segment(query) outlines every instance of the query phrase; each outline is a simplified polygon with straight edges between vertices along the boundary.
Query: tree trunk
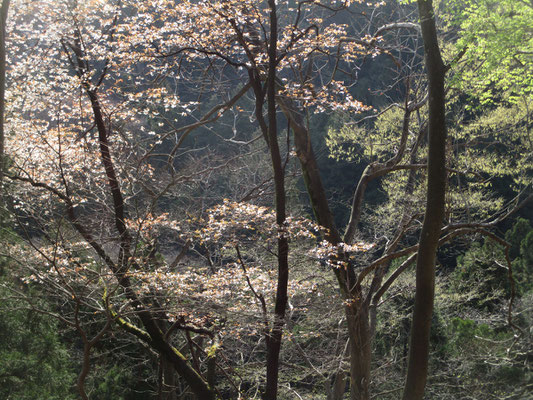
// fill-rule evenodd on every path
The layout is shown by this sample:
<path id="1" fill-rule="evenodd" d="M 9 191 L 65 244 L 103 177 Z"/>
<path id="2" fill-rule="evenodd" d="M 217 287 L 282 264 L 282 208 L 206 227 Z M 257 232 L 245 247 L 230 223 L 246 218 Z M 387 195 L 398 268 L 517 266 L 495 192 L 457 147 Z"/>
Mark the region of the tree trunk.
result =
<path id="1" fill-rule="evenodd" d="M 368 310 L 365 304 L 358 301 L 344 307 L 347 319 L 350 344 L 350 400 L 370 400 L 369 388 L 371 368 L 371 338 L 368 320 Z"/>
<path id="2" fill-rule="evenodd" d="M 116 174 L 115 168 L 108 139 L 109 133 L 101 107 L 96 88 L 92 88 L 87 81 L 83 85 L 91 104 L 95 123 L 98 131 L 100 158 L 104 168 L 111 197 L 111 202 L 110 206 L 114 215 L 115 228 L 119 235 L 119 243 L 118 262 L 114 263 L 103 248 L 99 246 L 87 229 L 78 222 L 71 200 L 67 197 L 67 214 L 74 227 L 104 260 L 113 273 L 147 332 L 143 332 L 133 326 L 128 330 L 144 340 L 173 366 L 175 370 L 187 383 L 199 400 L 215 400 L 216 396 L 214 390 L 194 368 L 189 364 L 187 359 L 175 348 L 170 344 L 159 327 L 156 319 L 150 310 L 146 308 L 133 289 L 129 278 L 126 273 L 129 265 L 136 263 L 131 256 L 131 238 L 125 223 L 126 207 L 119 180 Z M 85 56 L 78 43 L 69 44 L 76 57 L 77 75 L 82 76 L 87 72 L 84 60 Z M 82 42 L 79 37 L 77 42 Z"/>
<path id="3" fill-rule="evenodd" d="M 327 388 L 328 392 L 327 400 L 343 400 L 346 384 L 346 377 L 343 371 L 340 370 L 336 373 L 333 384 L 331 388 Z"/>
<path id="4" fill-rule="evenodd" d="M 270 37 L 268 51 L 267 101 L 268 119 L 268 144 L 270 152 L 274 175 L 276 206 L 276 221 L 279 229 L 277 263 L 278 261 L 278 274 L 273 325 L 268 334 L 266 342 L 267 346 L 267 367 L 265 395 L 265 400 L 273 400 L 277 399 L 279 367 L 279 357 L 281 348 L 283 329 L 288 298 L 288 283 L 289 275 L 288 252 L 288 239 L 284 230 L 286 222 L 286 198 L 284 172 L 283 164 L 278 143 L 276 109 L 276 79 L 277 57 L 277 34 L 278 36 L 276 1 L 268 0 L 270 11 Z"/>
<path id="5" fill-rule="evenodd" d="M 369 387 L 371 368 L 371 339 L 368 317 L 368 306 L 362 299 L 363 295 L 360 287 L 352 287 L 357 280 L 353 265 L 349 264 L 344 268 L 337 268 L 333 270 L 337 278 L 339 287 L 343 297 L 348 304 L 345 309 L 347 319 L 350 344 L 350 383 L 352 400 L 366 400 L 370 398 Z M 279 98 L 278 101 L 291 125 L 294 134 L 296 151 L 299 158 L 309 197 L 318 223 L 327 229 L 326 238 L 332 245 L 337 245 L 343 241 L 335 224 L 329 206 L 312 146 L 308 130 L 304 125 L 303 120 L 290 100 Z"/>
<path id="6" fill-rule="evenodd" d="M 161 376 L 160 389 L 159 387 L 160 393 L 159 400 L 177 400 L 176 383 L 176 379 L 174 368 L 171 362 L 169 362 L 165 356 L 161 354 L 160 359 L 160 371 Z"/>
<path id="7" fill-rule="evenodd" d="M 436 253 L 444 214 L 446 185 L 445 152 L 446 135 L 445 114 L 445 95 L 444 84 L 445 68 L 440 54 L 437 37 L 434 14 L 431 0 L 418 0 L 419 13 L 425 52 L 426 66 L 429 83 L 429 138 L 428 161 L 427 205 L 419 245 L 416 270 L 416 287 L 415 302 L 411 332 L 407 377 L 404 389 L 403 400 L 422 400 L 426 383 L 428 370 L 430 328 L 433 309 Z"/>

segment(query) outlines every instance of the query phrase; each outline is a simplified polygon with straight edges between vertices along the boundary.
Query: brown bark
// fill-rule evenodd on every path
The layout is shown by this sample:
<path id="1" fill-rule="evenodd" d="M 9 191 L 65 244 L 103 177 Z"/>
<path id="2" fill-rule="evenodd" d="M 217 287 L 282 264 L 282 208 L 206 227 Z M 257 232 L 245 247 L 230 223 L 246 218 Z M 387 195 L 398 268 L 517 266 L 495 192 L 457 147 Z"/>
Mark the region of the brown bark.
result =
<path id="1" fill-rule="evenodd" d="M 177 400 L 177 396 L 175 375 L 175 371 L 172 364 L 164 356 L 160 356 L 160 375 L 159 400 Z"/>
<path id="2" fill-rule="evenodd" d="M 346 263 L 345 268 L 334 268 L 333 271 L 336 276 L 342 296 L 346 302 L 345 313 L 347 320 L 350 343 L 350 383 L 352 400 L 369 400 L 369 387 L 371 367 L 371 340 L 368 319 L 368 310 L 362 300 L 362 293 L 360 285 L 356 285 L 357 279 L 352 263 Z M 305 127 L 302 116 L 288 99 L 279 98 L 278 102 L 289 121 L 294 135 L 296 152 L 299 159 L 307 190 L 317 222 L 326 229 L 326 239 L 335 246 L 343 241 L 333 219 L 314 153 L 311 142 L 308 129 Z M 338 258 L 343 258 L 341 253 Z"/>
<path id="3" fill-rule="evenodd" d="M 299 160 L 307 191 L 314 214 L 318 224 L 327 229 L 326 238 L 330 243 L 339 244 L 342 240 L 334 221 L 329 205 L 312 145 L 309 133 L 302 116 L 290 99 L 286 99 L 279 97 L 278 102 L 289 123 L 294 135 L 294 140 L 296 152 Z"/>
<path id="4" fill-rule="evenodd" d="M 345 268 L 333 268 L 341 293 L 346 302 L 345 313 L 347 319 L 350 342 L 350 383 L 352 400 L 369 400 L 369 391 L 371 352 L 370 334 L 368 322 L 368 314 L 361 299 L 362 295 L 360 285 L 356 285 L 357 277 L 352 265 L 347 263 Z M 343 241 L 334 222 L 313 150 L 308 130 L 305 126 L 301 115 L 288 99 L 279 98 L 278 102 L 289 121 L 294 135 L 296 152 L 299 159 L 307 190 L 314 213 L 318 223 L 326 229 L 326 239 L 335 246 Z M 342 253 L 338 256 L 342 258 Z"/>
<path id="5" fill-rule="evenodd" d="M 273 325 L 267 337 L 267 367 L 265 395 L 266 400 L 277 400 L 279 365 L 279 356 L 281 348 L 283 329 L 288 298 L 287 292 L 288 288 L 289 267 L 288 262 L 288 239 L 284 231 L 286 220 L 286 200 L 284 170 L 279 148 L 277 134 L 276 101 L 277 38 L 278 31 L 277 22 L 276 0 L 268 0 L 270 11 L 270 37 L 268 49 L 267 105 L 268 115 L 268 144 L 270 152 L 274 175 L 276 206 L 276 221 L 280 230 L 278 240 L 278 274 Z"/>
<path id="6" fill-rule="evenodd" d="M 326 229 L 325 237 L 331 244 L 336 245 L 342 242 L 351 244 L 355 239 L 359 220 L 366 190 L 370 182 L 394 170 L 407 169 L 413 171 L 426 166 L 413 164 L 403 165 L 399 164 L 405 154 L 411 113 L 418 105 L 410 105 L 406 94 L 405 109 L 401 139 L 399 148 L 395 155 L 384 163 L 373 162 L 365 170 L 360 178 L 353 197 L 350 220 L 343 238 L 334 222 L 311 143 L 309 131 L 305 125 L 303 116 L 296 105 L 290 99 L 279 96 L 278 102 L 289 122 L 294 135 L 294 141 L 297 155 L 299 159 L 308 194 L 317 222 Z M 377 264 L 370 269 L 366 268 L 357 274 L 351 261 L 343 268 L 337 268 L 333 270 L 337 278 L 341 292 L 346 302 L 351 305 L 345 309 L 351 346 L 350 356 L 351 398 L 359 400 L 370 398 L 369 389 L 371 366 L 371 351 L 372 333 L 369 316 L 372 295 L 379 289 L 386 265 Z M 375 273 L 370 290 L 365 299 L 361 288 L 362 280 L 371 272 Z M 338 254 L 338 261 L 342 261 L 343 254 Z M 388 252 L 393 251 L 392 247 Z"/>
<path id="7" fill-rule="evenodd" d="M 78 392 L 82 400 L 88 400 L 89 398 L 86 392 L 85 387 L 86 378 L 88 377 L 91 367 L 91 353 L 92 349 L 102 338 L 109 329 L 111 325 L 111 320 L 107 314 L 106 324 L 102 328 L 92 339 L 88 339 L 87 332 L 82 327 L 79 320 L 80 303 L 78 298 L 76 302 L 74 324 L 83 343 L 83 351 L 81 369 L 77 377 L 76 386 Z"/>
<path id="8" fill-rule="evenodd" d="M 350 343 L 350 400 L 366 400 L 370 399 L 369 385 L 371 369 L 371 338 L 368 317 L 368 308 L 361 301 L 354 302 L 346 306 L 345 311 L 347 318 Z"/>
<path id="9" fill-rule="evenodd" d="M 346 383 L 345 374 L 343 371 L 339 370 L 336 374 L 332 387 L 329 390 L 327 400 L 342 400 L 344 396 Z"/>
<path id="10" fill-rule="evenodd" d="M 85 382 L 90 370 L 90 353 L 91 349 L 88 343 L 84 343 L 82 361 L 82 368 L 77 378 L 76 385 L 78 393 L 82 400 L 90 400 L 85 390 Z"/>
<path id="11" fill-rule="evenodd" d="M 429 132 L 427 202 L 425 215 L 421 233 L 417 258 L 415 303 L 411 331 L 407 377 L 404 389 L 403 400 L 422 400 L 426 384 L 428 368 L 430 329 L 434 298 L 435 260 L 444 214 L 446 185 L 445 152 L 446 135 L 444 78 L 446 69 L 440 54 L 437 37 L 434 13 L 431 0 L 419 0 L 418 5 L 425 51 L 426 67 L 429 84 Z"/>
<path id="12" fill-rule="evenodd" d="M 91 98 L 99 132 L 101 156 L 108 179 L 108 183 L 113 199 L 113 208 L 115 215 L 115 225 L 120 236 L 120 247 L 118 268 L 113 271 L 132 305 L 151 338 L 152 347 L 159 352 L 173 364 L 176 371 L 185 379 L 199 399 L 215 399 L 215 395 L 212 389 L 207 383 L 187 362 L 185 357 L 166 341 L 154 318 L 137 297 L 133 291 L 129 280 L 125 274 L 129 260 L 130 254 L 131 239 L 125 226 L 124 217 L 124 203 L 118 180 L 115 174 L 107 140 L 107 135 L 98 103 Z M 100 131 L 101 126 L 104 130 Z"/>

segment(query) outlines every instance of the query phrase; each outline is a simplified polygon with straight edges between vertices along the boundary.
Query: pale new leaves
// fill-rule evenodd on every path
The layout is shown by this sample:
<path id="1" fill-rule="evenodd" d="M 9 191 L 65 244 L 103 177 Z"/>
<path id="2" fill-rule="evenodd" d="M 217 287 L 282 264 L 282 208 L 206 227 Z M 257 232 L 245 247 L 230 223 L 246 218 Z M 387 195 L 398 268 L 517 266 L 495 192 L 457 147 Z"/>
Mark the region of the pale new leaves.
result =
<path id="1" fill-rule="evenodd" d="M 270 315 L 263 315 L 256 295 L 260 294 L 269 306 L 273 304 L 276 285 L 276 275 L 271 263 L 275 259 L 266 255 L 259 256 L 260 252 L 267 252 L 280 233 L 289 237 L 295 250 L 291 257 L 294 278 L 288 283 L 292 308 L 303 312 L 316 296 L 322 296 L 321 289 L 330 285 L 331 274 L 320 266 L 316 259 L 334 267 L 343 267 L 334 261 L 339 252 L 345 254 L 368 251 L 373 245 L 360 243 L 350 246 L 345 245 L 333 246 L 326 242 L 317 243 L 316 235 L 322 229 L 307 219 L 290 217 L 284 227 L 278 227 L 275 223 L 275 215 L 272 210 L 251 204 L 226 202 L 210 210 L 200 229 L 192 233 L 184 233 L 178 222 L 169 218 L 168 214 L 161 214 L 156 217 L 150 214 L 141 219 L 128 221 L 128 228 L 140 239 L 134 265 L 143 265 L 142 269 L 131 266 L 127 274 L 133 280 L 136 293 L 161 307 L 171 321 L 179 317 L 198 326 L 221 323 L 219 332 L 222 338 L 229 334 L 234 339 L 244 334 L 255 335 L 264 328 L 264 319 Z M 104 290 L 115 285 L 112 275 L 103 273 L 102 265 L 84 242 L 61 241 L 48 246 L 43 246 L 37 251 L 25 246 L 12 246 L 11 253 L 14 258 L 27 260 L 33 274 L 25 281 L 42 284 L 81 288 L 96 295 L 96 303 Z M 199 266 L 196 260 L 191 259 L 177 268 L 171 269 L 164 259 L 153 261 L 143 255 L 142 246 L 147 241 L 157 240 L 163 230 L 170 230 L 176 235 L 187 236 L 194 240 L 199 240 L 205 245 L 218 246 L 226 260 L 215 272 L 212 268 Z M 111 299 L 112 304 L 127 314 L 127 307 L 120 295 Z M 238 246 L 242 247 L 245 260 L 241 259 L 234 250 Z M 315 268 L 309 268 L 309 263 L 315 263 Z"/>

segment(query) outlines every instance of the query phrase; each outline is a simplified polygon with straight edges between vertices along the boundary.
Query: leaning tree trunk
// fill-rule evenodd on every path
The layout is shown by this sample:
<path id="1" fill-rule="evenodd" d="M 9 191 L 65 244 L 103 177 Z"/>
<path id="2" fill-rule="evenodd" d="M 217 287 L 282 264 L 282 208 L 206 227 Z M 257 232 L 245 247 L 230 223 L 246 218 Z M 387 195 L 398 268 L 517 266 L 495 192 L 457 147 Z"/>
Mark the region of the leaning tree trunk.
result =
<path id="1" fill-rule="evenodd" d="M 444 215 L 446 183 L 445 154 L 446 133 L 445 114 L 445 101 L 444 78 L 446 69 L 440 54 L 437 37 L 434 13 L 431 0 L 418 0 L 418 5 L 425 51 L 426 67 L 429 84 L 429 133 L 427 202 L 417 258 L 415 303 L 412 323 L 407 376 L 404 389 L 403 400 L 422 400 L 427 378 L 428 367 L 430 330 L 434 298 L 435 260 L 440 231 Z"/>
<path id="2" fill-rule="evenodd" d="M 98 134 L 100 157 L 104 170 L 110 195 L 110 207 L 112 211 L 115 228 L 118 234 L 118 259 L 116 264 L 97 242 L 86 227 L 79 222 L 71 199 L 67 196 L 58 192 L 54 192 L 64 201 L 67 208 L 67 215 L 74 228 L 105 262 L 117 280 L 132 308 L 146 330 L 145 332 L 135 326 L 126 322 L 121 323 L 120 318 L 116 318 L 117 323 L 147 343 L 173 365 L 175 370 L 187 383 L 198 400 L 215 400 L 217 396 L 214 389 L 189 363 L 185 356 L 172 346 L 160 328 L 157 320 L 152 313 L 143 303 L 133 289 L 130 278 L 127 274 L 128 265 L 136 263 L 131 253 L 132 239 L 125 222 L 126 205 L 119 180 L 111 153 L 108 127 L 106 123 L 97 91 L 98 86 L 94 87 L 87 81 L 82 81 L 83 88 L 89 99 L 93 113 L 94 121 Z M 81 40 L 78 36 L 75 42 L 67 44 L 75 55 L 71 62 L 79 76 L 83 77 L 88 71 L 84 52 L 80 46 Z"/>

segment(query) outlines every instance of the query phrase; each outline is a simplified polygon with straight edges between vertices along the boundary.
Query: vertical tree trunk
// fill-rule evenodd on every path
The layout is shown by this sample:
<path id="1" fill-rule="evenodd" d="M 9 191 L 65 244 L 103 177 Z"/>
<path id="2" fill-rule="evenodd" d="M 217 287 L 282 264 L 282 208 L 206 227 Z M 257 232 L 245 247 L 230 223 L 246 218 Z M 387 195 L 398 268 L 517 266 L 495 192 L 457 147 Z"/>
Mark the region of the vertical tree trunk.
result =
<path id="1" fill-rule="evenodd" d="M 267 105 L 268 113 L 268 142 L 274 174 L 276 206 L 276 221 L 280 230 L 278 240 L 278 276 L 276 292 L 274 321 L 267 338 L 267 370 L 265 394 L 265 400 L 273 400 L 277 399 L 279 360 L 284 322 L 288 298 L 287 294 L 289 269 L 288 260 L 288 239 L 284 230 L 286 219 L 286 200 L 284 170 L 279 148 L 277 134 L 276 101 L 277 38 L 278 34 L 276 0 L 268 0 L 270 11 L 270 37 L 268 49 Z"/>
<path id="2" fill-rule="evenodd" d="M 89 400 L 88 396 L 85 389 L 85 382 L 88 375 L 90 371 L 90 357 L 91 347 L 89 343 L 85 339 L 83 350 L 82 363 L 82 367 L 77 379 L 76 385 L 78 393 L 82 400 Z"/>
<path id="3" fill-rule="evenodd" d="M 350 400 L 370 400 L 369 388 L 371 368 L 371 340 L 370 329 L 368 321 L 368 308 L 361 302 L 355 302 L 346 306 L 345 312 L 346 312 L 350 342 Z"/>
<path id="4" fill-rule="evenodd" d="M 177 400 L 176 385 L 176 379 L 174 368 L 171 362 L 162 354 L 160 357 L 160 366 L 161 372 L 160 393 L 159 400 Z"/>
<path id="5" fill-rule="evenodd" d="M 445 96 L 444 85 L 445 67 L 440 54 L 437 37 L 434 12 L 431 0 L 418 0 L 418 5 L 425 51 L 426 67 L 429 83 L 429 139 L 428 164 L 427 205 L 419 245 L 416 270 L 416 291 L 410 342 L 409 357 L 407 376 L 402 400 L 422 400 L 427 379 L 429 351 L 429 340 L 434 297 L 435 263 L 437 247 L 444 213 L 446 184 L 445 153 L 446 134 L 445 115 Z"/>

